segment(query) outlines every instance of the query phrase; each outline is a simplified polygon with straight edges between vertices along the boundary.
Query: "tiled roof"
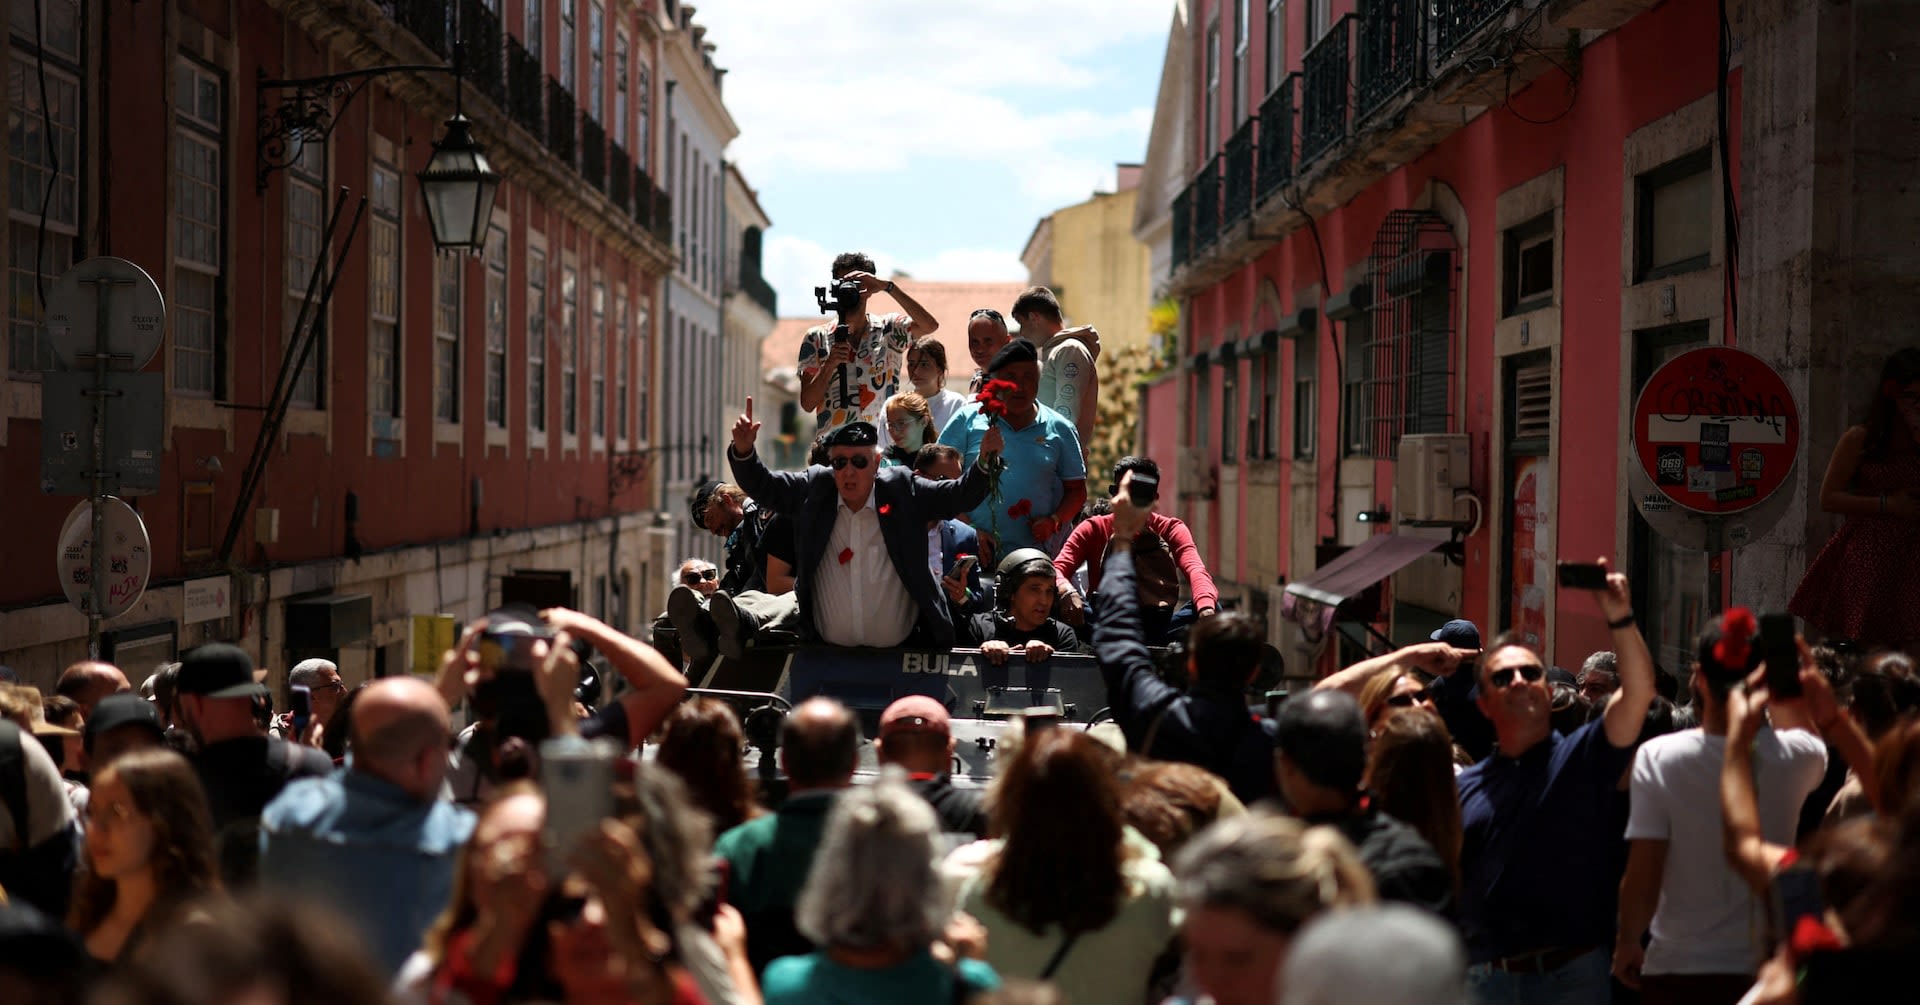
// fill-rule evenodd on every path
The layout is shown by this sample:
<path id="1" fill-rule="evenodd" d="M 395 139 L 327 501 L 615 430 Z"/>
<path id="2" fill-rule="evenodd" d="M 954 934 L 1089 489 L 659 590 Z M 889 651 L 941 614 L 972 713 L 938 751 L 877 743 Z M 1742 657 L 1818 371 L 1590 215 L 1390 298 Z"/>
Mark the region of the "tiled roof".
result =
<path id="1" fill-rule="evenodd" d="M 966 323 L 974 309 L 991 306 L 1005 314 L 1028 284 L 1017 282 L 942 282 L 907 279 L 898 280 L 904 289 L 931 313 L 940 326 L 935 335 L 947 348 L 950 382 L 957 379 L 962 383 L 971 375 L 973 366 L 966 348 Z M 819 316 L 778 319 L 773 331 L 762 342 L 762 372 L 797 366 L 799 347 L 806 331 L 824 320 Z M 870 299 L 869 306 L 874 313 L 898 312 L 899 308 L 883 293 Z"/>

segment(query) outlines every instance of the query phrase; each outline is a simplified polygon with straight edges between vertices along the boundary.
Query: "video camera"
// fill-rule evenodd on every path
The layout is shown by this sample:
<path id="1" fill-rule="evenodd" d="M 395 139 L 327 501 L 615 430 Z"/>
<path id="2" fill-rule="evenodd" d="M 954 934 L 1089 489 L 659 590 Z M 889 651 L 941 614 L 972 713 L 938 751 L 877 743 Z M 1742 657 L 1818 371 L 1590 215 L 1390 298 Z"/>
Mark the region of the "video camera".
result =
<path id="1" fill-rule="evenodd" d="M 815 294 L 821 313 L 835 313 L 843 325 L 853 313 L 860 309 L 862 294 L 861 284 L 856 279 L 836 279 L 829 286 L 815 287 Z"/>

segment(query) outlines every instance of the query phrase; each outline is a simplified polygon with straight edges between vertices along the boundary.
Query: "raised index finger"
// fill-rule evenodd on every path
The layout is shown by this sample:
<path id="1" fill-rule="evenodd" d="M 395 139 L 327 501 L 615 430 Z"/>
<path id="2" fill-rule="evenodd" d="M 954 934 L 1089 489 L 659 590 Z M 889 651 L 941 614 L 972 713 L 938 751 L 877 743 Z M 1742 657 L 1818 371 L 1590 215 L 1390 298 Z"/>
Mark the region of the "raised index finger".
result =
<path id="1" fill-rule="evenodd" d="M 747 396 L 745 407 L 745 417 L 751 422 L 753 418 L 753 400 L 752 396 Z"/>

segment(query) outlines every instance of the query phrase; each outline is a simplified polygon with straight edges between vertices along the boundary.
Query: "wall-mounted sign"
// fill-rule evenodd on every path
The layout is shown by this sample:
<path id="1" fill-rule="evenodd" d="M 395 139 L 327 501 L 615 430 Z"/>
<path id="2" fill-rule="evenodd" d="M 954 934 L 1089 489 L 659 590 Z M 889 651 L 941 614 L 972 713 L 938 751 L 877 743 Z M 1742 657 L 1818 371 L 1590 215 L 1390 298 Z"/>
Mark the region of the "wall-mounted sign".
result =
<path id="1" fill-rule="evenodd" d="M 1801 432 L 1795 400 L 1783 379 L 1769 364 L 1749 352 L 1725 346 L 1709 346 L 1683 353 L 1655 370 L 1635 402 L 1631 432 L 1637 464 L 1659 493 L 1686 510 L 1710 516 L 1726 516 L 1756 507 L 1785 484 L 1797 457 Z"/>
<path id="2" fill-rule="evenodd" d="M 192 624 L 225 618 L 231 614 L 231 577 L 222 575 L 186 581 L 183 585 L 183 605 L 182 624 Z"/>

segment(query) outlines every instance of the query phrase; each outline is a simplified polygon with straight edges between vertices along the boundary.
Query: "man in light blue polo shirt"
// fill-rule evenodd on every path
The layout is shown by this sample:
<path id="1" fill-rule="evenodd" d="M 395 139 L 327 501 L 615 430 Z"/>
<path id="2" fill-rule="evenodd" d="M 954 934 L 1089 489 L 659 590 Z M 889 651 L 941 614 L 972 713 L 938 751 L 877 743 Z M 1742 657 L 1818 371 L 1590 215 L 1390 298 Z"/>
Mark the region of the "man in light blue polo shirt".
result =
<path id="1" fill-rule="evenodd" d="M 939 441 L 960 450 L 969 466 L 979 453 L 981 440 L 990 425 L 998 425 L 1006 442 L 1002 454 L 1006 464 L 997 492 L 966 516 L 981 536 L 993 539 L 995 557 L 1023 547 L 1037 547 L 1054 554 L 1086 500 L 1086 468 L 1074 422 L 1037 401 L 1041 375 L 1036 347 L 1024 339 L 1013 339 L 997 352 L 987 367 L 989 381 L 1007 381 L 1014 386 L 999 399 L 1007 407 L 1004 416 L 991 416 L 978 403 L 965 406 L 948 421 Z"/>
<path id="2" fill-rule="evenodd" d="M 390 975 L 397 972 L 451 896 L 457 852 L 474 831 L 475 815 L 442 797 L 451 725 L 447 704 L 430 684 L 408 676 L 377 681 L 362 692 L 351 710 L 351 767 L 327 777 L 304 779 L 290 784 L 262 811 L 260 871 L 263 887 L 324 903 L 352 923 L 361 939 Z"/>

